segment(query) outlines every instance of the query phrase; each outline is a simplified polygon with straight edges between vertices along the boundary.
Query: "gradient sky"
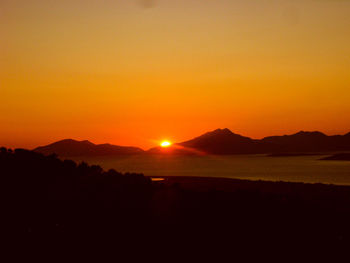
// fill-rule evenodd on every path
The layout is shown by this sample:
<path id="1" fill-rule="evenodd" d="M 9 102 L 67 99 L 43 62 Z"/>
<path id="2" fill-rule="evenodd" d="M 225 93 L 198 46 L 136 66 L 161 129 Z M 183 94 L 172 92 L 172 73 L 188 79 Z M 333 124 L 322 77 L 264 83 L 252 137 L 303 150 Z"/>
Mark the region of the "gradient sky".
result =
<path id="1" fill-rule="evenodd" d="M 302 130 L 320 130 L 328 134 L 347 133 L 350 128 L 350 1 L 342 0 L 131 0 L 0 0 L 0 146 L 31 148 L 65 138 L 87 139 L 97 143 L 108 142 L 121 145 L 133 145 L 149 148 L 165 138 L 175 141 L 181 141 L 220 127 L 255 138 L 279 134 L 293 133 Z"/>

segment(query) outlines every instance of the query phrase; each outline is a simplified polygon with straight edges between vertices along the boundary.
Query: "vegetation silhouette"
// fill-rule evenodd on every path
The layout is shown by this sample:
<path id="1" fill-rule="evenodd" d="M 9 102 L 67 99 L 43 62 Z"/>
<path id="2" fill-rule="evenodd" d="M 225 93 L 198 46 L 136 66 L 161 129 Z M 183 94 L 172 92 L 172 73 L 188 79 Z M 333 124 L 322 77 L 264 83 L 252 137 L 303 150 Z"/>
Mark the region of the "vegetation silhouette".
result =
<path id="1" fill-rule="evenodd" d="M 214 178 L 169 177 L 162 181 L 154 182 L 141 174 L 128 173 L 123 174 L 113 170 L 105 171 L 99 166 L 58 159 L 55 155 L 48 156 L 22 149 L 13 150 L 0 148 L 0 163 L 2 187 L 6 203 L 2 213 L 9 219 L 4 228 L 13 237 L 24 242 L 28 246 L 32 245 L 34 240 L 39 239 L 49 244 L 61 244 L 74 243 L 75 247 L 84 247 L 88 242 L 114 244 L 118 242 L 130 247 L 135 251 L 140 248 L 156 246 L 158 250 L 166 250 L 175 246 L 180 250 L 190 247 L 192 252 L 199 248 L 202 255 L 206 252 L 206 247 L 210 251 L 249 247 L 249 250 L 262 249 L 293 248 L 294 253 L 303 247 L 318 249 L 325 247 L 329 249 L 347 249 L 350 242 L 350 187 L 318 184 L 252 181 Z M 120 245 L 114 249 L 121 249 Z"/>

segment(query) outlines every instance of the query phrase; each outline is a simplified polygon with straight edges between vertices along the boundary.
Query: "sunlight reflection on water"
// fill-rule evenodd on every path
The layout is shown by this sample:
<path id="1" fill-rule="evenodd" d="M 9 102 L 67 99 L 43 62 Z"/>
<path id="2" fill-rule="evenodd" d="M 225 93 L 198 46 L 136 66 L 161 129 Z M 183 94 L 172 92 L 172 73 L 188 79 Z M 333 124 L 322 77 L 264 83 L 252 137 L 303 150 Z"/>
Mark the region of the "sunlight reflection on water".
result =
<path id="1" fill-rule="evenodd" d="M 156 177 L 151 177 L 151 180 L 155 182 L 162 181 L 166 180 L 164 178 Z"/>
<path id="2" fill-rule="evenodd" d="M 342 161 L 324 161 L 318 160 L 324 156 L 313 156 L 281 157 L 275 158 L 262 155 L 246 155 L 224 156 L 203 156 L 199 157 L 189 156 L 176 157 L 166 156 L 155 156 L 143 155 L 145 156 L 94 158 L 84 160 L 91 164 L 99 164 L 105 169 L 113 169 L 123 172 L 135 172 L 142 173 L 149 177 L 183 176 L 218 177 L 257 180 L 283 181 L 317 183 L 346 184 L 350 185 L 350 162 Z"/>

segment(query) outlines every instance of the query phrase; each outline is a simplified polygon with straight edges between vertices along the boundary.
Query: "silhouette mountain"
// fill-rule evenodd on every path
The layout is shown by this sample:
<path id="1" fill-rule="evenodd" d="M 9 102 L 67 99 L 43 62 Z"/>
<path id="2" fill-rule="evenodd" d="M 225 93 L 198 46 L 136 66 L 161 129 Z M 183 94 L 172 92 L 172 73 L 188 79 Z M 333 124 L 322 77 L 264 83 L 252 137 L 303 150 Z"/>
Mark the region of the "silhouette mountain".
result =
<path id="1" fill-rule="evenodd" d="M 261 140 L 261 141 L 272 144 L 278 147 L 280 152 L 310 152 L 331 151 L 335 151 L 350 150 L 350 133 L 344 135 L 340 135 L 328 136 L 318 131 L 310 132 L 301 131 L 295 134 L 280 136 L 275 136 L 267 137 Z"/>
<path id="2" fill-rule="evenodd" d="M 51 144 L 49 145 L 36 148 L 34 151 L 40 153 L 47 155 L 54 154 L 64 157 L 83 156 L 93 156 L 116 155 L 128 155 L 144 153 L 142 149 L 135 147 L 131 147 L 119 146 L 108 144 L 101 144 L 97 145 L 86 140 L 82 141 L 78 141 L 70 139 L 66 139 Z"/>
<path id="3" fill-rule="evenodd" d="M 260 153 L 264 153 L 269 150 L 269 145 L 271 149 L 273 146 L 266 143 L 236 134 L 229 130 L 230 129 L 224 128 L 226 129 L 218 129 L 204 134 L 191 140 L 180 143 L 178 144 L 186 148 L 190 148 L 198 150 L 206 153 L 213 154 L 237 154 Z"/>
<path id="4" fill-rule="evenodd" d="M 126 147 L 107 144 L 96 145 L 88 141 L 78 141 L 70 139 L 64 140 L 45 146 L 36 148 L 34 151 L 47 155 L 54 154 L 65 157 L 82 156 L 96 156 L 119 155 L 146 154 L 189 155 L 196 155 L 211 154 L 218 155 L 241 154 L 271 154 L 275 155 L 284 154 L 291 154 L 296 156 L 301 153 L 319 153 L 339 151 L 350 151 L 350 132 L 344 135 L 338 135 L 328 136 L 318 131 L 309 132 L 305 131 L 301 131 L 295 134 L 279 136 L 271 136 L 260 139 L 254 139 L 237 134 L 226 128 L 212 131 L 184 142 L 174 144 L 170 147 L 165 148 L 157 147 L 152 148 L 146 151 L 136 147 Z"/>
<path id="5" fill-rule="evenodd" d="M 201 151 L 210 154 L 248 154 L 271 153 L 288 153 L 311 152 L 334 151 L 346 151 L 350 150 L 350 133 L 343 135 L 328 136 L 318 131 L 310 132 L 301 131 L 295 134 L 290 135 L 266 137 L 260 140 L 253 139 L 236 134 L 227 129 L 218 129 L 204 134 L 191 140 L 179 143 L 179 145 Z"/>

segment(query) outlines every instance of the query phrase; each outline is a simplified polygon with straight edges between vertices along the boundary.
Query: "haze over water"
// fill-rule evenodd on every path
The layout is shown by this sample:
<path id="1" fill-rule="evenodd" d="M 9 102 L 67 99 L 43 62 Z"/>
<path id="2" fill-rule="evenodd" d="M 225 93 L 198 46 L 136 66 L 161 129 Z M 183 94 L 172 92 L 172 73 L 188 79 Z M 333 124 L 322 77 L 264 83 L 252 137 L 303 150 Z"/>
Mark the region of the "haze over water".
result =
<path id="1" fill-rule="evenodd" d="M 113 169 L 123 172 L 137 172 L 145 174 L 147 176 L 187 176 L 210 177 L 217 177 L 243 179 L 258 180 L 281 181 L 315 183 L 320 183 L 350 185 L 350 162 L 346 161 L 326 161 L 318 160 L 326 156 L 317 155 L 313 156 L 285 157 L 270 157 L 263 155 L 234 155 L 230 156 L 203 156 L 199 157 L 187 156 L 138 156 L 118 158 L 118 157 L 81 158 L 76 158 L 77 161 L 84 160 L 91 164 L 99 164 L 105 169 Z"/>

